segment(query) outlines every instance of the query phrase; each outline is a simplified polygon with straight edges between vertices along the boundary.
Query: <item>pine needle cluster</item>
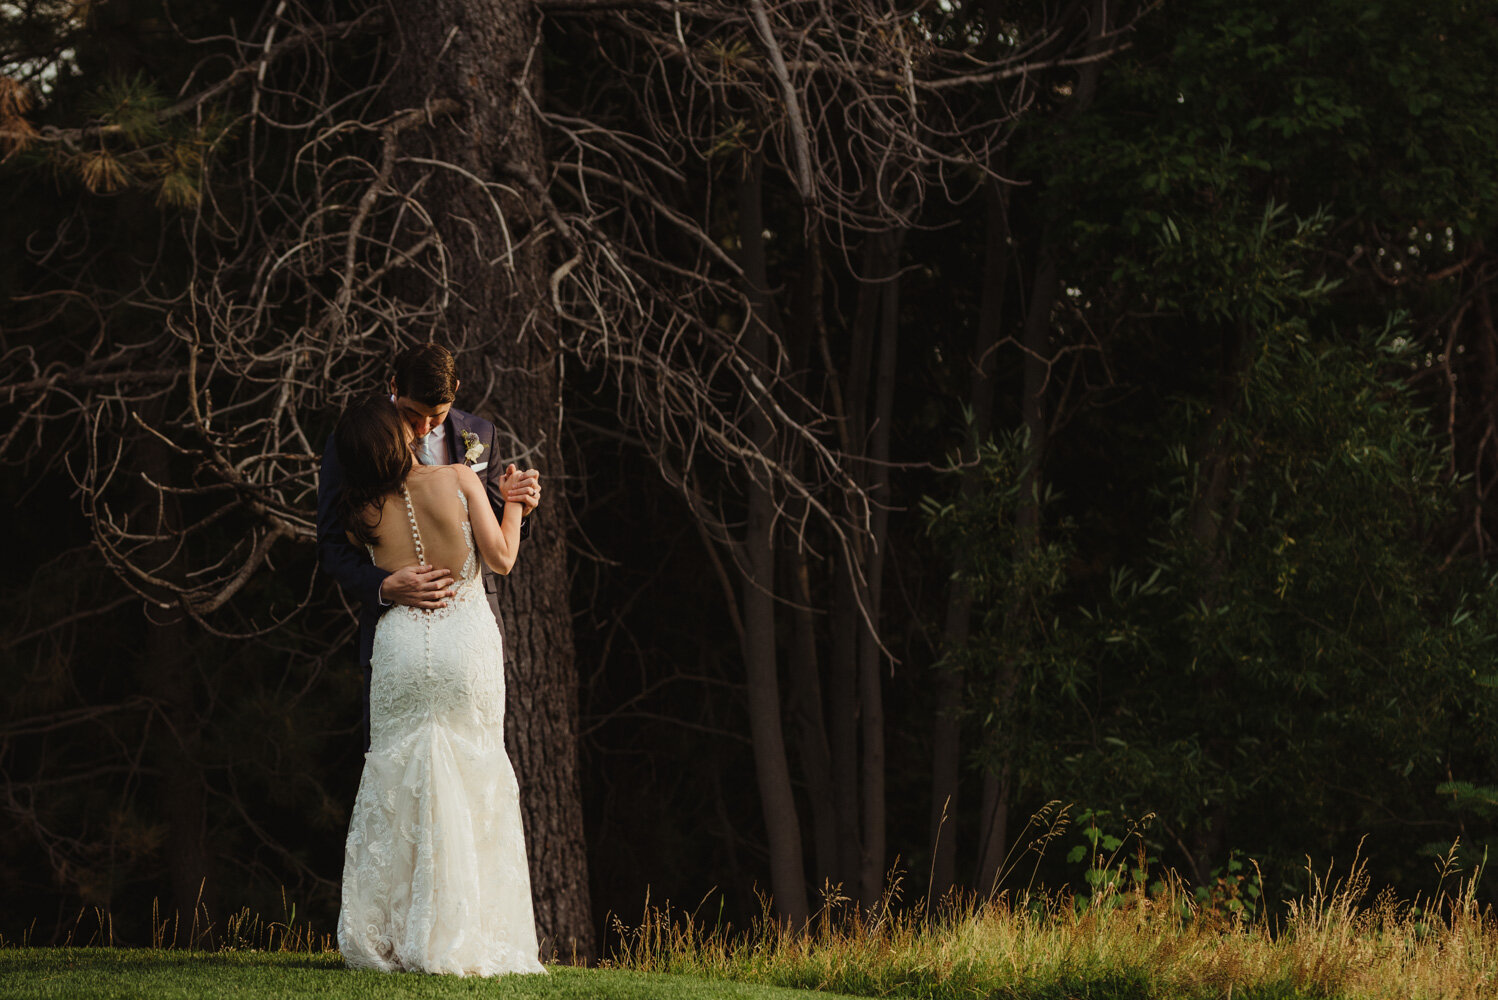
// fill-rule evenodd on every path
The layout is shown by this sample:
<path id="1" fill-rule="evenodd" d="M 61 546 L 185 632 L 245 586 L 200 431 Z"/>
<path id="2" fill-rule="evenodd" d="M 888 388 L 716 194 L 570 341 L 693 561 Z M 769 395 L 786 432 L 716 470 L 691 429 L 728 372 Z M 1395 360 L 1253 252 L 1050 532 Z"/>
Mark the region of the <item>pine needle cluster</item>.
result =
<path id="1" fill-rule="evenodd" d="M 231 132 L 217 112 L 203 105 L 192 115 L 178 115 L 154 82 L 139 74 L 118 79 L 97 89 L 84 110 L 89 124 L 77 130 L 45 136 L 30 118 L 43 106 L 30 86 L 14 78 L 0 76 L 0 162 L 28 152 L 39 157 L 63 177 L 77 182 L 92 195 L 111 195 L 135 188 L 154 192 L 158 208 L 191 208 L 201 203 L 210 157 Z"/>

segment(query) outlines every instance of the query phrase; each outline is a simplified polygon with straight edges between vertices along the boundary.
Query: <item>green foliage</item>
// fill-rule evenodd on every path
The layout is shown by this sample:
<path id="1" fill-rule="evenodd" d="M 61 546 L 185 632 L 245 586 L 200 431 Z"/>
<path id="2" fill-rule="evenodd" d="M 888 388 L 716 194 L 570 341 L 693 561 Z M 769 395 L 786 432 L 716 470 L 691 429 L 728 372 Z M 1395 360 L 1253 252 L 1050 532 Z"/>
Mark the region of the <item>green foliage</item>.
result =
<path id="1" fill-rule="evenodd" d="M 1184 203 L 1203 213 L 1231 211 L 1236 199 L 1258 202 L 1271 194 L 1304 214 L 1325 205 L 1338 217 L 1367 215 L 1382 225 L 1441 220 L 1480 233 L 1498 217 L 1498 175 L 1491 169 L 1498 151 L 1498 110 L 1491 102 L 1489 60 L 1498 43 L 1498 28 L 1482 5 L 1458 0 L 1419 5 L 1341 0 L 1312 4 L 1273 0 L 1250 5 L 1213 2 L 1166 5 L 1142 23 L 1133 50 L 1117 62 L 1088 115 L 1022 149 L 1023 163 L 1047 181 L 1050 210 L 1080 235 L 1092 234 L 1097 251 L 1118 250 L 1114 237 L 1151 232 L 1151 213 L 1163 217 Z"/>
<path id="2" fill-rule="evenodd" d="M 1173 871 L 1161 865 L 1160 853 L 1163 845 L 1149 834 L 1155 819 L 1151 814 L 1131 823 L 1106 809 L 1083 809 L 1077 817 L 1078 840 L 1065 855 L 1068 865 L 1086 864 L 1082 876 L 1088 892 L 1074 896 L 1072 904 L 1078 912 L 1126 909 L 1144 902 L 1155 909 L 1172 908 L 1177 918 L 1243 926 L 1258 919 L 1262 911 L 1262 879 L 1257 868 L 1236 850 L 1230 851 L 1224 864 L 1211 870 L 1205 882 L 1186 891 Z"/>
<path id="3" fill-rule="evenodd" d="M 1028 204 L 1054 239 L 1074 310 L 1058 310 L 1057 333 L 1100 330 L 1109 409 L 1085 414 L 1047 447 L 1040 495 L 1055 481 L 1067 493 L 1046 506 L 1035 553 L 1052 552 L 1053 575 L 1020 571 L 1030 560 L 1008 526 L 1021 506 L 1013 466 L 990 458 L 941 514 L 934 533 L 981 601 L 969 650 L 947 654 L 975 686 L 972 703 L 988 706 L 995 689 L 984 663 L 1016 664 L 1004 711 L 984 711 L 985 761 L 1010 760 L 1021 800 L 1071 799 L 1091 810 L 1157 816 L 1161 842 L 1190 862 L 1204 892 L 1257 906 L 1231 863 L 1237 845 L 1289 880 L 1306 852 L 1348 850 L 1370 831 L 1399 845 L 1386 877 L 1414 877 L 1420 825 L 1443 813 L 1435 789 L 1480 824 L 1468 828 L 1478 853 L 1492 828 L 1498 792 L 1456 778 L 1497 773 L 1493 693 L 1473 680 L 1488 675 L 1498 633 L 1498 604 L 1482 568 L 1446 555 L 1461 479 L 1452 447 L 1409 378 L 1447 347 L 1422 344 L 1452 303 L 1435 281 L 1397 284 L 1401 275 L 1447 268 L 1498 218 L 1498 118 L 1489 91 L 1498 24 L 1477 5 L 1451 0 L 1426 8 L 1342 0 L 1271 3 L 1166 5 L 1140 25 L 1131 50 L 1108 65 L 1092 105 L 1023 123 L 1014 163 L 1037 186 Z M 1108 462 L 1104 470 L 1074 468 L 1078 453 Z M 1010 610 L 1027 599 L 1043 611 L 1021 619 Z"/>
<path id="4" fill-rule="evenodd" d="M 1187 379 L 1154 427 L 1153 519 L 1141 555 L 1112 565 L 1106 593 L 1089 603 L 1067 605 L 1074 530 L 1062 523 L 1046 532 L 1057 540 L 1027 548 L 1014 525 L 1022 502 L 1022 437 L 989 445 L 954 502 L 925 505 L 934 535 L 952 556 L 979 607 L 972 642 L 947 658 L 974 683 L 990 756 L 1012 754 L 1021 783 L 1047 797 L 1075 797 L 1088 807 L 1157 813 L 1170 840 L 1212 853 L 1216 829 L 1288 866 L 1331 829 L 1376 823 L 1379 809 L 1416 812 L 1448 764 L 1452 713 L 1473 699 L 1471 678 L 1490 662 L 1498 635 L 1498 612 L 1488 587 L 1461 567 L 1441 570 L 1422 540 L 1453 509 L 1449 454 L 1405 382 L 1413 340 L 1395 316 L 1378 329 L 1345 336 L 1316 317 L 1332 287 L 1304 266 L 1325 218 L 1296 219 L 1269 203 L 1244 246 L 1195 226 L 1172 226 L 1147 268 L 1172 305 L 1208 331 L 1223 322 L 1233 348 L 1216 380 Z M 1229 865 L 1200 887 L 1241 909 L 1256 901 Z M 1091 881 L 1125 878 L 1123 868 L 1094 867 Z M 1193 299 L 1192 281 L 1220 282 Z"/>
<path id="5" fill-rule="evenodd" d="M 168 116 L 168 103 L 153 84 L 140 75 L 100 88 L 92 105 L 99 132 L 97 147 L 80 155 L 74 164 L 79 177 L 90 192 L 105 193 L 133 185 L 155 190 L 159 207 L 187 208 L 196 205 L 202 196 L 202 186 L 211 153 L 231 136 L 228 128 L 211 110 L 196 119 Z"/>
<path id="6" fill-rule="evenodd" d="M 1110 690 L 1089 706 L 1095 737 L 1065 759 L 1073 787 L 1159 813 L 1169 830 L 1202 830 L 1220 824 L 1289 860 L 1317 838 L 1311 816 L 1349 827 L 1375 820 L 1355 789 L 1378 789 L 1385 809 L 1414 809 L 1444 764 L 1451 713 L 1469 697 L 1470 676 L 1492 657 L 1498 616 L 1487 591 L 1457 589 L 1456 573 L 1443 574 L 1419 541 L 1418 528 L 1436 523 L 1450 508 L 1444 456 L 1409 393 L 1385 365 L 1402 351 L 1393 328 L 1353 341 L 1316 341 L 1300 323 L 1274 325 L 1254 342 L 1239 380 L 1238 404 L 1225 413 L 1188 398 L 1170 412 L 1156 522 L 1148 564 L 1118 570 L 1108 596 L 1088 612 L 1098 638 L 1093 663 Z M 1212 475 L 1231 480 L 1220 504 L 1209 503 Z"/>
<path id="7" fill-rule="evenodd" d="M 1262 879 L 1255 864 L 1253 873 L 1237 849 L 1230 851 L 1226 863 L 1210 872 L 1207 884 L 1196 886 L 1193 891 L 1198 912 L 1206 916 L 1242 923 L 1254 921 L 1260 915 L 1263 902 Z"/>
<path id="8" fill-rule="evenodd" d="M 192 116 L 173 114 L 169 103 L 155 82 L 140 73 L 111 81 L 82 96 L 75 111 L 87 121 L 80 138 L 61 143 L 39 143 L 27 140 L 14 145 L 25 154 L 18 162 L 21 169 L 33 170 L 43 164 L 79 183 L 91 194 L 108 195 L 134 188 L 154 191 L 158 208 L 188 208 L 199 204 L 211 156 L 233 137 L 231 128 L 212 107 L 199 108 Z M 2 115 L 10 129 L 22 128 L 36 134 L 29 121 L 18 114 Z"/>
<path id="9" fill-rule="evenodd" d="M 981 444 L 975 464 L 964 467 L 954 462 L 953 471 L 967 481 L 958 498 L 944 503 L 930 496 L 921 499 L 922 511 L 933 541 L 955 558 L 954 581 L 970 590 L 978 622 L 969 644 L 946 652 L 940 668 L 962 671 L 973 692 L 967 706 L 980 717 L 984 730 L 994 735 L 979 755 L 989 767 L 998 768 L 1014 727 L 1027 724 L 1018 702 L 1050 683 L 1075 693 L 1083 681 L 1059 618 L 1054 615 L 1053 601 L 1066 583 L 1065 567 L 1072 554 L 1065 538 L 1066 525 L 1059 525 L 1051 540 L 1031 540 L 1032 531 L 1023 525 L 1021 507 L 1032 506 L 1037 517 L 1054 499 L 1050 494 L 1026 496 L 1026 490 L 1035 488 L 1026 475 L 1026 436 L 1022 430 Z"/>
<path id="10" fill-rule="evenodd" d="M 109 132 L 119 135 L 127 145 L 138 147 L 165 139 L 168 133 L 159 116 L 166 108 L 168 102 L 155 85 L 140 72 L 126 78 L 118 79 L 102 86 L 86 101 L 81 109 L 88 118 Z"/>
<path id="11" fill-rule="evenodd" d="M 1067 853 L 1066 860 L 1071 866 L 1086 861 L 1083 877 L 1088 889 L 1087 895 L 1075 895 L 1073 904 L 1079 911 L 1121 908 L 1150 892 L 1151 869 L 1159 866 L 1158 846 L 1145 838 L 1153 816 L 1128 825 L 1127 831 L 1116 831 L 1114 815 L 1107 809 L 1084 809 L 1077 817 L 1077 830 L 1081 839 Z M 1152 891 L 1157 899 L 1167 894 L 1165 885 L 1157 879 Z"/>
<path id="12" fill-rule="evenodd" d="M 949 470 L 969 478 L 978 488 L 956 501 L 943 503 L 932 497 L 922 498 L 921 507 L 934 541 L 944 546 L 970 546 L 975 542 L 982 546 L 983 556 L 961 561 L 955 576 L 969 588 L 986 615 L 995 614 L 1024 598 L 1037 603 L 1058 591 L 1064 580 L 1063 567 L 1069 553 L 1063 541 L 1050 542 L 1016 555 L 1025 533 L 1016 516 L 1025 492 L 1026 435 L 1022 429 L 981 444 L 976 462 L 967 468 L 955 460 Z M 1042 509 L 1054 499 L 1048 494 L 1028 499 Z"/>
<path id="13" fill-rule="evenodd" d="M 1255 217 L 1242 218 L 1218 214 L 1161 218 L 1157 247 L 1143 262 L 1143 271 L 1127 276 L 1127 265 L 1121 264 L 1114 276 L 1151 288 L 1156 309 L 1227 323 L 1238 321 L 1261 322 L 1324 299 L 1334 284 L 1325 277 L 1306 279 L 1306 258 L 1316 251 L 1316 240 L 1327 228 L 1328 217 L 1320 211 L 1307 218 L 1290 218 L 1286 205 L 1269 200 Z"/>
<path id="14" fill-rule="evenodd" d="M 1498 787 L 1475 785 L 1469 781 L 1446 781 L 1436 786 L 1436 792 L 1441 795 L 1451 796 L 1454 806 L 1471 810 L 1475 813 L 1486 818 L 1498 817 Z"/>

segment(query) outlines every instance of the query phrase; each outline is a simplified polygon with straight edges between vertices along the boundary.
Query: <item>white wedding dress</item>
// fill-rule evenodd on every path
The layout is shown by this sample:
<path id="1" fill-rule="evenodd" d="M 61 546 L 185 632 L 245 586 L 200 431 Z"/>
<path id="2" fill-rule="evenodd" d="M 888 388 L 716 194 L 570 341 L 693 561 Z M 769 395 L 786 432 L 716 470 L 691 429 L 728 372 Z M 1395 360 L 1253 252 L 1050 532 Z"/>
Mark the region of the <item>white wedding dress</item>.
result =
<path id="1" fill-rule="evenodd" d="M 470 523 L 463 522 L 469 552 L 448 607 L 430 612 L 397 605 L 382 616 L 374 640 L 370 702 L 371 743 L 349 825 L 338 932 L 338 945 L 349 967 L 487 976 L 509 973 L 545 973 L 539 959 L 516 778 L 504 748 L 504 667 L 500 633 L 484 592 Z M 418 562 L 426 561 L 409 494 L 404 494 Z"/>

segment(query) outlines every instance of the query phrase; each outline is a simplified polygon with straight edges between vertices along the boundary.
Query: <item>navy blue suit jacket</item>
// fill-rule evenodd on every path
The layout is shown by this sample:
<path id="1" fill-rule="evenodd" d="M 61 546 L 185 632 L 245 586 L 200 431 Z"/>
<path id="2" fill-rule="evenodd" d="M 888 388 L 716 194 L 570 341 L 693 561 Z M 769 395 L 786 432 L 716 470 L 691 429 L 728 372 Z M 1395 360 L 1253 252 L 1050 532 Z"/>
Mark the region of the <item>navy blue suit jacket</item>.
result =
<path id="1" fill-rule="evenodd" d="M 389 572 L 374 565 L 367 551 L 349 542 L 336 513 L 336 501 L 343 487 L 344 475 L 331 435 L 323 453 L 318 489 L 317 541 L 321 565 L 335 580 L 347 596 L 360 604 L 359 664 L 368 674 L 375 632 L 380 618 L 387 608 L 379 602 L 379 588 Z M 500 482 L 504 469 L 497 452 L 497 436 L 494 426 L 482 418 L 452 408 L 444 424 L 449 463 L 462 463 L 464 449 L 461 436 L 466 431 L 476 434 L 485 449 L 473 463 L 489 497 L 496 516 L 502 519 L 504 500 L 500 492 Z M 489 602 L 502 633 L 503 625 L 499 608 L 497 575 L 482 567 L 484 585 Z M 529 535 L 532 518 L 522 520 L 521 539 Z"/>

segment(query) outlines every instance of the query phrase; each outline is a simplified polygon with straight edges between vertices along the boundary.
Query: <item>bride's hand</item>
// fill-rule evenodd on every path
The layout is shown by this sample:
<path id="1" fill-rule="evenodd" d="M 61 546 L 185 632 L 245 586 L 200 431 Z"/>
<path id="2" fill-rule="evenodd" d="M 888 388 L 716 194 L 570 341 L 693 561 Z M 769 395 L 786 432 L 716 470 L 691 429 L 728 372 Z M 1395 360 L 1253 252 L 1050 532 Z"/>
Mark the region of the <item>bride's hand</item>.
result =
<path id="1" fill-rule="evenodd" d="M 523 516 L 527 516 L 539 505 L 541 492 L 538 470 L 528 469 L 522 472 L 517 470 L 515 464 L 509 464 L 501 478 L 501 492 L 506 502 L 516 502 L 525 505 Z"/>
<path id="2" fill-rule="evenodd" d="M 446 608 L 446 598 L 453 596 L 452 586 L 453 581 L 449 570 L 428 565 L 413 565 L 397 570 L 386 577 L 380 588 L 380 597 L 391 604 L 427 609 Z"/>

